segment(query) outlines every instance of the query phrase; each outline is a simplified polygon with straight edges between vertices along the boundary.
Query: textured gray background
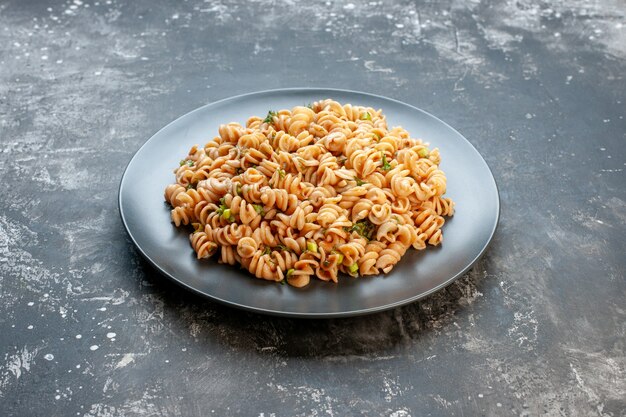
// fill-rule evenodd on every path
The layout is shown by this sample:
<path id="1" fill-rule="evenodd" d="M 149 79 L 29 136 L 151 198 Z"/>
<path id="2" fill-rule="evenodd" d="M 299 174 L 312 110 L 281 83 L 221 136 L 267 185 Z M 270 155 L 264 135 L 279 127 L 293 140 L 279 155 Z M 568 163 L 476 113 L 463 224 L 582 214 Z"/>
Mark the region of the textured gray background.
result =
<path id="1" fill-rule="evenodd" d="M 447 0 L 436 2 L 380 1 L 347 3 L 276 1 L 231 2 L 101 1 L 45 2 L 12 0 L 0 5 L 0 416 L 209 416 L 213 415 L 282 416 L 557 415 L 626 416 L 626 225 L 626 104 L 626 4 L 622 1 Z M 307 321 L 251 315 L 205 301 L 167 282 L 141 260 L 123 230 L 116 205 L 119 177 L 134 152 L 161 126 L 198 106 L 232 95 L 271 88 L 301 86 L 339 87 L 378 93 L 421 107 L 453 125 L 473 143 L 489 163 L 500 186 L 503 212 L 499 229 L 487 256 L 465 278 L 422 302 L 388 312 L 354 319 Z"/>

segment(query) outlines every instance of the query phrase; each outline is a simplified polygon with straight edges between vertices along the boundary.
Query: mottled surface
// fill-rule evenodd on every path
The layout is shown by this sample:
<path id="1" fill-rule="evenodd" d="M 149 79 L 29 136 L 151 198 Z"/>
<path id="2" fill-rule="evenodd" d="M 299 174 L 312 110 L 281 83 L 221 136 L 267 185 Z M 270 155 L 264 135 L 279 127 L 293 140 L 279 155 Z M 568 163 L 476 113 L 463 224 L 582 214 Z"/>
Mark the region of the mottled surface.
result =
<path id="1" fill-rule="evenodd" d="M 103 1 L 43 2 L 12 0 L 0 4 L 0 415 L 93 416 L 300 416 L 537 415 L 626 416 L 626 120 L 626 6 L 622 0 L 478 1 L 325 3 L 264 0 L 226 4 L 214 1 Z M 205 301 L 169 283 L 141 260 L 123 230 L 117 211 L 117 186 L 124 167 L 141 144 L 165 123 L 207 102 L 250 91 L 291 86 L 341 87 L 381 94 L 424 108 L 456 127 L 477 147 L 491 166 L 502 193 L 501 224 L 488 254 L 466 277 L 425 301 L 384 313 L 354 319 L 307 321 L 272 318 L 241 312 Z"/>

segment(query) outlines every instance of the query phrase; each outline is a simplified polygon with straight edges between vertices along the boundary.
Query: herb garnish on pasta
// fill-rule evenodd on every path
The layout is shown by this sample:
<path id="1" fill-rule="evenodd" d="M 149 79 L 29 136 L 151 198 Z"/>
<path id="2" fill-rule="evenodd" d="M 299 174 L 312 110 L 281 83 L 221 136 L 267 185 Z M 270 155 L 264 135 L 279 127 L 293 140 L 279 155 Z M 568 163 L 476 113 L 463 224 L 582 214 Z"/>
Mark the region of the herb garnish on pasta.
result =
<path id="1" fill-rule="evenodd" d="M 245 127 L 235 122 L 219 126 L 219 136 L 202 147 L 194 145 L 175 171 L 176 183 L 166 186 L 165 199 L 172 206 L 171 217 L 176 226 L 192 225 L 191 244 L 199 259 L 217 256 L 219 262 L 242 266 L 258 278 L 283 282 L 299 287 L 307 285 L 312 277 L 337 282 L 340 271 L 355 277 L 389 272 L 410 247 L 421 250 L 441 243 L 444 217 L 453 215 L 454 203 L 446 196 L 446 177 L 439 168 L 440 158 L 438 149 L 429 149 L 428 144 L 413 138 L 401 127 L 388 128 L 382 110 L 340 103 L 327 99 L 305 106 L 297 106 L 290 110 L 269 111 L 265 118 L 254 116 L 248 119 Z"/>

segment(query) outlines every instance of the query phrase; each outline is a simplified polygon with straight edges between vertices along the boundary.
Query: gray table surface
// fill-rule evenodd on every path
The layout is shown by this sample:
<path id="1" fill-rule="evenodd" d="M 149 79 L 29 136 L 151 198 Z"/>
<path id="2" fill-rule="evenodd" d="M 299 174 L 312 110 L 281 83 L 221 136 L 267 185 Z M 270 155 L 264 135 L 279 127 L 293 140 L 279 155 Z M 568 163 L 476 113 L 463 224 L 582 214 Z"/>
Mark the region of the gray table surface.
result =
<path id="1" fill-rule="evenodd" d="M 622 0 L 492 1 L 383 2 L 209 1 L 12 1 L 0 3 L 0 413 L 4 416 L 306 416 L 539 415 L 626 416 L 626 120 L 626 5 Z M 501 191 L 502 219 L 490 250 L 470 273 L 446 289 L 418 303 L 384 313 L 349 319 L 306 321 L 261 316 L 224 307 L 190 294 L 160 276 L 140 258 L 126 235 L 118 216 L 117 197 L 119 178 L 134 152 L 161 126 L 198 106 L 233 95 L 272 88 L 300 86 L 349 88 L 388 96 L 430 111 L 455 127 L 477 147 L 493 170 Z"/>

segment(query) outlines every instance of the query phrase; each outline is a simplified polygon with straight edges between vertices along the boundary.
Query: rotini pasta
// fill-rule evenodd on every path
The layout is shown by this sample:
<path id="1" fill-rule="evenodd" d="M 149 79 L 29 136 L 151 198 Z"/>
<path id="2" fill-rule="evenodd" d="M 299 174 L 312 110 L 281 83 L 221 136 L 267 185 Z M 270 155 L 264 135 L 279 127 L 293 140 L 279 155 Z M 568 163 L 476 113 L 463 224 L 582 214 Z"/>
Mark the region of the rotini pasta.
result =
<path id="1" fill-rule="evenodd" d="M 429 149 L 428 144 L 413 138 L 401 126 L 388 129 L 383 111 L 326 99 L 290 110 L 270 111 L 265 118 L 251 117 L 245 127 L 235 122 L 219 126 L 219 136 L 202 147 L 195 145 L 174 171 L 176 182 L 165 188 L 165 201 L 171 205 L 171 219 L 176 226 L 193 225 L 190 242 L 199 260 L 217 255 L 219 262 L 234 265 L 238 263 L 258 278 L 287 283 L 296 287 L 306 286 L 313 277 L 337 283 L 340 272 L 355 277 L 390 272 L 410 247 L 420 250 L 441 243 L 444 217 L 454 214 L 454 202 L 446 196 L 446 176 L 439 168 L 440 156 L 438 149 Z"/>

